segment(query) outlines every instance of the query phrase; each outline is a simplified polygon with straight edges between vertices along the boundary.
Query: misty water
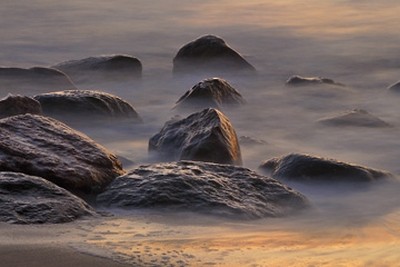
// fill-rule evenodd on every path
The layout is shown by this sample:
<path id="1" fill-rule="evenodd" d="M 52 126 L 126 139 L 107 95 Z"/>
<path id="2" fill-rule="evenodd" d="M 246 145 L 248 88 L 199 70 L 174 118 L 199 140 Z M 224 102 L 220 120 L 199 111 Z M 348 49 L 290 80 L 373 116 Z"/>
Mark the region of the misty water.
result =
<path id="1" fill-rule="evenodd" d="M 178 113 L 172 108 L 177 100 L 196 83 L 211 76 L 197 75 L 176 76 L 172 74 L 172 60 L 181 46 L 202 35 L 213 34 L 221 37 L 257 69 L 257 76 L 231 75 L 218 73 L 214 75 L 225 79 L 240 92 L 248 103 L 241 108 L 224 111 L 234 126 L 238 136 L 247 136 L 263 142 L 241 145 L 244 166 L 256 170 L 262 161 L 289 153 L 303 153 L 331 158 L 389 171 L 396 176 L 400 173 L 400 105 L 400 96 L 389 92 L 386 88 L 400 79 L 400 21 L 398 17 L 400 6 L 396 0 L 368 1 L 336 0 L 323 1 L 307 0 L 194 1 L 88 0 L 54 1 L 49 0 L 4 0 L 0 5 L 0 65 L 7 67 L 51 66 L 63 61 L 107 54 L 128 54 L 139 58 L 143 65 L 143 78 L 135 82 L 102 81 L 75 83 L 78 88 L 102 90 L 119 96 L 132 104 L 143 119 L 143 124 L 112 123 L 101 125 L 79 124 L 73 125 L 114 153 L 135 163 L 125 166 L 128 170 L 138 164 L 155 162 L 147 153 L 148 139 L 159 131 L 166 121 Z M 176 265 L 224 265 L 283 266 L 289 264 L 326 266 L 393 266 L 400 261 L 400 208 L 399 185 L 395 183 L 378 183 L 368 187 L 324 187 L 290 184 L 309 198 L 313 205 L 313 211 L 294 217 L 241 222 L 183 214 L 167 215 L 139 213 L 104 220 L 73 225 L 80 231 L 89 232 L 86 242 L 110 252 L 110 256 L 129 263 L 137 263 L 136 250 L 143 255 L 142 260 L 150 266 L 160 264 L 163 251 L 172 251 L 176 248 L 189 256 L 174 257 L 168 254 L 168 260 Z M 316 123 L 320 119 L 337 115 L 355 109 L 363 109 L 392 125 L 387 128 L 353 127 L 328 127 Z M 328 77 L 347 86 L 287 87 L 284 82 L 292 75 Z M 12 88 L 1 87 L 0 98 L 14 92 Z M 153 253 L 146 258 L 147 251 L 134 248 L 149 246 Z M 49 90 L 19 92 L 31 96 Z M 134 237 L 135 225 L 144 230 Z"/>

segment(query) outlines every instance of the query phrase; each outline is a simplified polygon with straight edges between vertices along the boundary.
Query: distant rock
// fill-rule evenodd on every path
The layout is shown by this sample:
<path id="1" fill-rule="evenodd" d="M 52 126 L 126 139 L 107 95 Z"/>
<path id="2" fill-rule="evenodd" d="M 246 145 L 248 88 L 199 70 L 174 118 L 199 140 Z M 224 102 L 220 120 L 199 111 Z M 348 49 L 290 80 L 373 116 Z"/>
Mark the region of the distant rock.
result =
<path id="1" fill-rule="evenodd" d="M 392 126 L 379 118 L 369 113 L 365 110 L 361 109 L 355 109 L 345 113 L 341 115 L 325 118 L 318 120 L 320 124 L 331 126 L 346 126 L 367 127 L 373 127 L 377 128 L 384 127 L 392 127 Z"/>
<path id="2" fill-rule="evenodd" d="M 26 114 L 11 117 L 0 120 L 0 171 L 7 171 L 20 172 L 31 175 L 42 177 L 60 186 L 73 192 L 94 193 L 99 191 L 112 181 L 117 176 L 124 174 L 121 164 L 114 155 L 82 133 L 76 131 L 62 123 L 53 119 L 37 115 Z"/>
<path id="3" fill-rule="evenodd" d="M 200 82 L 193 86 L 191 90 L 187 91 L 177 102 L 174 108 L 178 109 L 189 110 L 197 110 L 207 108 L 209 107 L 214 108 L 221 109 L 224 107 L 233 106 L 237 106 L 241 105 L 245 103 L 245 101 L 240 93 L 227 82 L 226 80 L 218 78 L 212 78 L 210 79 L 206 79 Z"/>
<path id="4" fill-rule="evenodd" d="M 122 119 L 132 119 L 137 121 L 141 121 L 141 119 L 137 113 L 131 105 L 122 99 L 114 95 L 103 92 L 90 90 L 65 90 L 67 91 L 62 91 L 46 93 L 34 96 L 34 99 L 40 102 L 44 114 L 62 120 L 67 117 L 78 120 L 83 119 L 101 119 L 105 118 Z"/>
<path id="5" fill-rule="evenodd" d="M 116 179 L 97 198 L 98 203 L 105 206 L 131 209 L 140 208 L 160 208 L 167 210 L 191 211 L 235 218 L 253 218 L 285 216 L 308 207 L 309 203 L 304 196 L 274 179 L 262 176 L 248 169 L 234 166 L 200 162 L 182 161 L 176 162 L 148 165 L 138 167 L 127 174 Z"/>
<path id="6" fill-rule="evenodd" d="M 282 157 L 271 159 L 263 163 L 260 167 L 260 169 L 272 175 L 272 177 L 281 180 L 289 180 L 301 182 L 329 182 L 333 183 L 340 182 L 368 182 L 393 177 L 390 173 L 383 171 L 356 165 L 330 159 L 301 154 L 290 154 Z"/>
<path id="7" fill-rule="evenodd" d="M 400 81 L 397 81 L 397 82 L 389 86 L 388 89 L 389 90 L 393 92 L 400 92 Z"/>
<path id="8" fill-rule="evenodd" d="M 76 89 L 75 86 L 67 75 L 60 71 L 52 68 L 34 67 L 29 69 L 19 68 L 4 67 L 0 67 L 0 90 L 8 93 L 17 94 L 25 94 L 28 92 L 35 94 L 45 92 L 51 90 L 57 90 Z"/>
<path id="9" fill-rule="evenodd" d="M 249 73 L 255 73 L 255 68 L 249 63 L 237 52 L 227 45 L 223 39 L 213 35 L 205 35 L 183 46 L 176 55 L 173 60 L 173 69 L 174 73 L 185 73 L 210 71 L 231 72 L 235 72 L 239 71 Z"/>
<path id="10" fill-rule="evenodd" d="M 328 85 L 332 85 L 344 87 L 345 85 L 338 83 L 333 80 L 328 78 L 316 77 L 304 77 L 296 75 L 294 75 L 289 78 L 286 82 L 287 85 L 292 86 L 306 86 L 321 85 L 325 84 Z"/>
<path id="11" fill-rule="evenodd" d="M 49 223 L 61 223 L 73 221 L 83 216 L 97 215 L 90 206 L 80 199 L 69 192 L 42 178 L 15 172 L 0 172 L 0 221 L 4 222 L 24 224 Z"/>
<path id="12" fill-rule="evenodd" d="M 82 59 L 66 61 L 53 66 L 53 68 L 60 70 L 66 73 L 76 82 L 94 82 L 112 80 L 128 80 L 141 78 L 142 72 L 142 64 L 139 59 L 129 55 L 106 55 L 104 56 L 90 57 Z"/>
<path id="13" fill-rule="evenodd" d="M 26 96 L 16 95 L 11 95 L 11 94 L 7 96 L 7 97 L 0 100 L 0 119 L 3 118 L 16 115 L 24 114 L 28 113 L 41 115 L 42 111 L 40 103 L 36 100 L 32 98 Z"/>
<path id="14" fill-rule="evenodd" d="M 255 139 L 249 136 L 241 136 L 240 135 L 239 140 L 240 145 L 254 146 L 259 145 L 267 145 L 268 143 L 266 141 L 262 140 Z"/>
<path id="15" fill-rule="evenodd" d="M 209 108 L 193 114 L 182 120 L 174 120 L 166 123 L 159 133 L 153 136 L 149 141 L 149 152 L 154 153 L 162 158 L 166 160 L 180 160 L 184 159 L 238 165 L 242 165 L 241 153 L 236 133 L 228 118 L 222 113 L 215 109 Z"/>

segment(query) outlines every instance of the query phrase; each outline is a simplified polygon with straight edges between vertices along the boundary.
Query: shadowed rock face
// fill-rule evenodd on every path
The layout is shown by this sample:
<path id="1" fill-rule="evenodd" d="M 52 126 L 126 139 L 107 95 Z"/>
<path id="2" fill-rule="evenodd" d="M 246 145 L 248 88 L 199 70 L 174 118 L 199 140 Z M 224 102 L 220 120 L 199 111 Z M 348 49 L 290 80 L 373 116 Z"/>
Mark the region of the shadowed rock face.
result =
<path id="1" fill-rule="evenodd" d="M 393 176 L 390 173 L 365 167 L 329 159 L 300 154 L 290 154 L 280 158 L 273 158 L 263 163 L 259 168 L 270 173 L 273 177 L 277 179 L 298 181 L 301 182 L 344 182 L 369 182 L 386 178 L 390 178 Z"/>
<path id="2" fill-rule="evenodd" d="M 388 89 L 392 92 L 396 92 L 396 93 L 400 92 L 400 81 L 397 81 L 397 82 L 389 86 Z"/>
<path id="3" fill-rule="evenodd" d="M 174 108 L 182 110 L 197 110 L 210 107 L 220 109 L 223 107 L 232 106 L 237 106 L 245 103 L 245 101 L 239 92 L 235 89 L 225 80 L 218 78 L 210 78 L 202 81 L 193 86 L 193 88 L 185 93 L 177 102 Z"/>
<path id="4" fill-rule="evenodd" d="M 0 221 L 4 222 L 25 224 L 44 223 L 60 223 L 69 222 L 84 216 L 95 215 L 96 213 L 83 201 L 69 192 L 42 178 L 14 172 L 0 172 Z"/>
<path id="5" fill-rule="evenodd" d="M 166 160 L 179 160 L 183 159 L 212 162 L 227 164 L 241 165 L 242 162 L 240 149 L 236 133 L 228 118 L 218 110 L 209 108 L 197 113 L 195 113 L 182 120 L 167 122 L 160 132 L 152 137 L 149 141 L 149 151 L 156 154 Z"/>
<path id="6" fill-rule="evenodd" d="M 321 124 L 331 126 L 344 126 L 367 127 L 373 127 L 377 128 L 384 127 L 392 127 L 392 126 L 379 118 L 374 116 L 366 111 L 362 109 L 355 109 L 342 115 L 321 119 L 318 122 Z"/>
<path id="7" fill-rule="evenodd" d="M 5 98 L 0 100 L 0 119 L 3 118 L 16 115 L 29 113 L 41 115 L 42 111 L 40 103 L 36 100 L 32 98 L 26 96 L 16 95 L 9 95 Z"/>
<path id="8" fill-rule="evenodd" d="M 309 203 L 304 196 L 274 179 L 262 176 L 248 169 L 234 166 L 200 162 L 181 161 L 177 162 L 141 166 L 133 170 L 126 175 L 119 177 L 110 184 L 106 190 L 96 198 L 99 203 L 110 207 L 129 208 L 167 208 L 185 211 L 190 211 L 237 218 L 255 218 L 284 216 L 307 207 Z"/>
<path id="9" fill-rule="evenodd" d="M 106 80 L 127 80 L 140 78 L 142 74 L 142 65 L 139 59 L 128 55 L 110 55 L 106 56 L 91 57 L 77 60 L 66 61 L 53 66 L 54 68 L 62 71 L 69 75 L 75 82 L 97 82 Z"/>
<path id="10" fill-rule="evenodd" d="M 64 91 L 52 92 L 33 96 L 41 104 L 44 114 L 60 119 L 67 117 L 69 118 L 83 119 L 81 118 L 92 119 L 111 118 L 116 119 L 120 118 L 133 119 L 137 121 L 141 121 L 140 117 L 131 105 L 122 99 L 114 95 L 99 91 L 85 90 L 68 90 Z"/>
<path id="11" fill-rule="evenodd" d="M 250 73 L 255 73 L 255 68 L 250 64 L 237 52 L 228 46 L 223 39 L 212 35 L 205 35 L 183 46 L 178 52 L 173 61 L 173 69 L 174 73 L 188 73 L 193 72 L 216 71 L 235 72 L 240 71 Z"/>
<path id="12" fill-rule="evenodd" d="M 326 84 L 327 85 L 344 86 L 343 84 L 335 82 L 334 80 L 328 78 L 316 77 L 304 77 L 296 75 L 291 77 L 286 81 L 286 85 L 293 86 L 305 86 L 322 85 Z"/>
<path id="13" fill-rule="evenodd" d="M 28 114 L 15 116 L 0 120 L 0 171 L 9 171 L 20 172 L 31 175 L 42 177 L 64 188 L 74 192 L 81 192 L 88 193 L 97 192 L 103 188 L 116 177 L 123 174 L 124 172 L 120 163 L 115 156 L 83 134 L 72 129 L 58 121 L 50 118 Z"/>
<path id="14" fill-rule="evenodd" d="M 62 72 L 56 69 L 39 67 L 34 67 L 29 69 L 17 68 L 4 67 L 0 67 L 0 90 L 11 93 L 16 94 L 20 93 L 21 94 L 26 93 L 26 91 L 30 91 L 34 94 L 48 91 L 53 90 L 57 90 L 76 89 L 75 85 L 72 82 L 69 77 Z"/>

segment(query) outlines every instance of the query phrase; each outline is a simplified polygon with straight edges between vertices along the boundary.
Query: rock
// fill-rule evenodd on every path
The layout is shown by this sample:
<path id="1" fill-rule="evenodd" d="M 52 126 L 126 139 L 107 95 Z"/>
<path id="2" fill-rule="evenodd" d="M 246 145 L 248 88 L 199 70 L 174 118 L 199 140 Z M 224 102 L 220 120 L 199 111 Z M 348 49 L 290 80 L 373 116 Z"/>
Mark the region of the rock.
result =
<path id="1" fill-rule="evenodd" d="M 241 136 L 240 135 L 239 140 L 240 145 L 255 146 L 261 145 L 265 145 L 269 144 L 264 140 L 261 140 L 255 139 L 249 136 Z"/>
<path id="2" fill-rule="evenodd" d="M 52 68 L 34 67 L 29 69 L 17 68 L 4 67 L 0 67 L 0 90 L 6 92 L 10 92 L 14 94 L 23 94 L 27 92 L 31 92 L 32 94 L 44 92 L 51 90 L 57 90 L 76 89 L 75 86 L 67 75 L 60 71 Z"/>
<path id="3" fill-rule="evenodd" d="M 245 103 L 245 101 L 239 92 L 235 89 L 225 80 L 218 78 L 210 78 L 202 81 L 193 86 L 191 90 L 187 91 L 177 102 L 174 108 L 187 110 L 196 110 L 210 107 L 220 109 L 223 107 L 232 106 L 238 106 Z"/>
<path id="4" fill-rule="evenodd" d="M 82 200 L 69 192 L 42 178 L 15 172 L 0 172 L 0 221 L 11 223 L 27 224 L 42 223 L 61 223 L 73 221 L 83 216 L 87 216 L 96 215 L 92 208 Z"/>
<path id="5" fill-rule="evenodd" d="M 97 198 L 98 203 L 109 207 L 128 208 L 158 208 L 185 211 L 192 211 L 236 218 L 250 218 L 275 217 L 287 215 L 307 207 L 309 203 L 304 196 L 274 179 L 262 176 L 248 169 L 235 166 L 210 163 L 186 161 L 174 162 L 140 166 L 127 174 L 116 179 Z"/>
<path id="6" fill-rule="evenodd" d="M 329 182 L 333 183 L 340 182 L 369 182 L 386 178 L 390 178 L 393 176 L 390 173 L 361 166 L 351 164 L 330 159 L 301 154 L 290 154 L 282 157 L 271 159 L 263 163 L 259 168 L 269 173 L 273 176 L 271 177 L 281 180 L 291 180 L 301 182 Z"/>
<path id="7" fill-rule="evenodd" d="M 29 113 L 41 115 L 42 111 L 40 103 L 36 100 L 32 98 L 26 96 L 16 95 L 11 95 L 11 94 L 7 96 L 7 97 L 0 100 L 0 119 L 3 118 L 16 115 Z"/>
<path id="8" fill-rule="evenodd" d="M 209 108 L 191 115 L 184 119 L 177 121 L 173 121 L 167 122 L 160 132 L 152 137 L 149 141 L 149 152 L 154 153 L 164 159 L 173 161 L 182 159 L 212 162 L 219 163 L 241 165 L 242 162 L 240 149 L 236 133 L 228 118 L 222 113 L 215 109 Z"/>
<path id="9" fill-rule="evenodd" d="M 224 40 L 216 36 L 210 35 L 205 35 L 183 46 L 176 55 L 173 60 L 173 69 L 174 73 L 187 73 L 201 71 L 222 71 L 226 72 L 239 71 L 250 73 L 255 73 L 255 68 L 249 63 L 237 52 L 227 45 Z"/>
<path id="10" fill-rule="evenodd" d="M 83 134 L 72 129 L 59 121 L 49 118 L 37 115 L 26 114 L 11 117 L 0 120 L 0 171 L 7 171 L 20 172 L 31 175 L 42 177 L 60 186 L 73 192 L 94 193 L 101 190 L 117 176 L 125 174 L 120 163 L 115 156 Z"/>
<path id="11" fill-rule="evenodd" d="M 66 61 L 53 66 L 53 68 L 63 71 L 67 74 L 76 82 L 96 82 L 99 80 L 134 80 L 140 78 L 142 74 L 142 64 L 139 59 L 129 55 L 106 55 L 104 56 L 90 57 L 82 59 Z"/>
<path id="12" fill-rule="evenodd" d="M 389 90 L 393 92 L 400 92 L 400 81 L 397 81 L 397 82 L 389 86 L 388 89 Z"/>
<path id="13" fill-rule="evenodd" d="M 102 119 L 106 118 L 121 119 L 132 119 L 137 121 L 141 121 L 141 119 L 137 113 L 131 105 L 122 99 L 114 95 L 103 92 L 90 90 L 67 90 L 65 91 L 52 92 L 34 96 L 34 99 L 40 102 L 44 113 L 45 114 L 56 118 L 62 120 L 67 117 L 73 120 L 88 119 Z"/>
<path id="14" fill-rule="evenodd" d="M 342 115 L 325 118 L 318 121 L 321 124 L 331 126 L 346 126 L 367 127 L 373 127 L 377 128 L 386 127 L 392 127 L 392 126 L 379 118 L 373 115 L 362 109 L 355 109 Z"/>
<path id="15" fill-rule="evenodd" d="M 296 75 L 294 75 L 289 78 L 286 82 L 287 85 L 292 86 L 310 86 L 328 84 L 326 85 L 344 86 L 343 84 L 335 82 L 334 80 L 328 78 L 316 77 L 304 77 Z"/>

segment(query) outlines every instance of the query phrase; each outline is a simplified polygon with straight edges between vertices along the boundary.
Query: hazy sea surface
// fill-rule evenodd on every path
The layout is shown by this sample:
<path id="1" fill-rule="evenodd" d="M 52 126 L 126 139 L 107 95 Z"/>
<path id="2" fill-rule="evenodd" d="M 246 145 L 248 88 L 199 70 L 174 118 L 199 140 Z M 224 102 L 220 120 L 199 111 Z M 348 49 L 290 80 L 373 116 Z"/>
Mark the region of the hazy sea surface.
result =
<path id="1" fill-rule="evenodd" d="M 63 61 L 105 54 L 129 54 L 137 57 L 143 62 L 143 79 L 136 84 L 96 82 L 92 84 L 76 84 L 81 89 L 98 89 L 121 96 L 133 105 L 145 121 L 142 125 L 117 125 L 101 128 L 86 125 L 79 128 L 113 152 L 132 160 L 136 164 L 152 162 L 147 153 L 147 142 L 175 113 L 171 109 L 177 99 L 197 82 L 208 77 L 197 75 L 178 77 L 172 75 L 172 59 L 182 45 L 204 34 L 214 34 L 220 36 L 232 47 L 241 53 L 258 71 L 258 77 L 224 76 L 245 98 L 249 104 L 239 109 L 224 111 L 232 122 L 238 135 L 265 141 L 265 145 L 241 145 L 244 166 L 255 169 L 263 160 L 293 152 L 312 154 L 387 170 L 396 175 L 400 174 L 400 95 L 390 94 L 385 88 L 400 79 L 400 3 L 394 0 L 369 1 L 337 0 L 293 0 L 205 1 L 81 0 L 58 1 L 54 0 L 2 0 L 0 4 L 0 66 L 17 67 L 50 66 Z M 399 186 L 384 184 L 354 192 L 344 189 L 309 187 L 293 185 L 312 200 L 316 210 L 299 217 L 284 219 L 270 219 L 240 224 L 206 218 L 180 221 L 181 215 L 130 215 L 98 222 L 77 222 L 72 227 L 76 233 L 85 228 L 88 237 L 82 237 L 79 242 L 117 253 L 112 255 L 123 261 L 135 263 L 142 254 L 142 263 L 159 263 L 164 252 L 175 265 L 207 265 L 207 256 L 216 265 L 293 266 L 394 266 L 400 262 L 400 209 Z M 356 108 L 363 109 L 395 126 L 390 128 L 336 127 L 323 127 L 315 122 L 320 119 L 342 113 Z M 331 78 L 348 86 L 342 87 L 323 86 L 314 88 L 293 88 L 284 86 L 286 79 L 295 74 L 306 76 L 319 76 Z M 12 88 L 1 88 L 0 98 L 12 92 Z M 179 232 L 174 232 L 179 220 Z"/>

